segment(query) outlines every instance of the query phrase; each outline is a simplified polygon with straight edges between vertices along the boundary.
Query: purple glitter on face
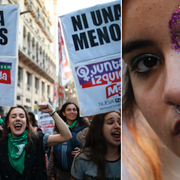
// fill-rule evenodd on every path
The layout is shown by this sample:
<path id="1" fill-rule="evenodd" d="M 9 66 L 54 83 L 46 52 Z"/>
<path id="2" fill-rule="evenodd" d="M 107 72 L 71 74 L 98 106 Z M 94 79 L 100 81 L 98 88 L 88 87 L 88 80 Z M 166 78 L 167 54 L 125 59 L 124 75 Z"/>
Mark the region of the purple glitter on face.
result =
<path id="1" fill-rule="evenodd" d="M 180 27 L 180 5 L 179 5 L 177 10 L 172 14 L 172 17 L 170 21 L 169 22 L 170 33 L 172 46 L 172 49 L 179 53 L 180 51 L 180 44 L 179 46 L 178 41 L 180 41 L 180 31 L 178 31 L 177 32 L 177 27 Z M 178 28 L 178 30 L 180 30 L 180 28 Z"/>

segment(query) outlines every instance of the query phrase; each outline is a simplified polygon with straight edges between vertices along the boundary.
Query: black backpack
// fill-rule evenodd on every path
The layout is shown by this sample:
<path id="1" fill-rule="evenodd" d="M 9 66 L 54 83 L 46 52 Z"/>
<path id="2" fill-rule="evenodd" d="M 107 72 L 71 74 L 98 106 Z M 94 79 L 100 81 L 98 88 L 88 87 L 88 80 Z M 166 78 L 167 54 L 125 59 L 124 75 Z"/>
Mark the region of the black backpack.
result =
<path id="1" fill-rule="evenodd" d="M 72 134 L 72 139 L 66 142 L 59 144 L 55 146 L 54 147 L 53 152 L 54 158 L 53 160 L 55 165 L 57 169 L 66 170 L 64 171 L 69 171 L 71 170 L 71 166 L 73 161 L 73 156 L 72 158 L 71 152 L 75 150 L 76 146 L 77 147 L 81 148 L 81 144 L 80 143 L 76 138 L 76 133 L 77 133 L 87 127 L 85 126 L 77 126 L 77 127 L 70 129 L 70 130 Z"/>

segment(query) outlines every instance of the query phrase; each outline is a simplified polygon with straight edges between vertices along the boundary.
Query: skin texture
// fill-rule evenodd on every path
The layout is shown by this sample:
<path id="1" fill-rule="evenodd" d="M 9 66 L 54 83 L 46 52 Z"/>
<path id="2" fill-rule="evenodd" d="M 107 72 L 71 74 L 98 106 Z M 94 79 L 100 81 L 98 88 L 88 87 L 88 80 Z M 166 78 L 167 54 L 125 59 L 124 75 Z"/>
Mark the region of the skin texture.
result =
<path id="1" fill-rule="evenodd" d="M 104 125 L 103 126 L 103 134 L 107 143 L 107 145 L 112 147 L 116 147 L 120 145 L 120 118 L 119 114 L 116 113 L 116 112 L 112 112 L 108 114 L 105 117 Z M 119 133 L 119 135 L 113 136 L 112 137 L 112 133 L 116 133 L 114 132 Z"/>
<path id="2" fill-rule="evenodd" d="M 9 117 L 9 121 L 8 126 L 11 130 L 11 133 L 13 137 L 21 135 L 24 131 L 25 131 L 27 123 L 26 124 L 26 120 L 25 111 L 24 113 L 23 109 L 19 108 L 16 108 L 12 110 Z M 16 125 L 18 124 L 22 125 L 20 129 L 18 130 L 15 129 L 15 125 Z"/>
<path id="3" fill-rule="evenodd" d="M 65 108 L 65 112 L 63 112 L 63 114 L 66 118 L 68 125 L 72 125 L 75 120 L 76 120 L 77 116 L 77 109 L 75 105 L 71 104 L 67 105 L 67 107 Z"/>
<path id="4" fill-rule="evenodd" d="M 130 73 L 130 77 L 137 105 L 150 125 L 163 142 L 178 156 L 180 157 L 180 134 L 175 134 L 174 131 L 175 124 L 180 121 L 180 116 L 175 109 L 175 104 L 180 105 L 180 80 L 179 76 L 180 72 L 180 54 L 171 48 L 172 46 L 169 26 L 169 22 L 172 16 L 172 13 L 178 9 L 179 1 L 157 0 L 153 0 L 149 1 L 145 0 L 127 0 L 123 2 L 122 11 L 122 44 L 123 50 L 122 52 L 125 63 L 127 63 Z M 152 54 L 149 60 L 155 62 L 155 65 L 148 67 L 144 65 L 144 61 L 138 61 L 138 66 L 132 67 L 134 63 L 141 54 L 145 55 L 147 61 L 147 54 Z M 130 49 L 126 49 L 129 42 L 146 41 L 142 47 L 137 45 Z M 177 27 L 177 31 L 179 31 L 180 27 Z"/>

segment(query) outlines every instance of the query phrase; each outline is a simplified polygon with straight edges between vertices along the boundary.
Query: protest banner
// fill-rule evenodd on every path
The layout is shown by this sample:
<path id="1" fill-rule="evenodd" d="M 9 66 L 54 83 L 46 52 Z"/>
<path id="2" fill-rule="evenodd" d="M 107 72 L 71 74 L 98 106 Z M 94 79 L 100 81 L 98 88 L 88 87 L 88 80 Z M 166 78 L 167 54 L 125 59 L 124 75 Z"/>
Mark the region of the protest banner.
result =
<path id="1" fill-rule="evenodd" d="M 52 117 L 47 113 L 43 113 L 40 111 L 38 111 L 38 126 L 41 130 L 42 128 L 43 133 L 44 133 L 48 132 L 53 135 L 54 123 L 54 121 Z"/>
<path id="2" fill-rule="evenodd" d="M 59 86 L 65 86 L 72 78 L 71 70 L 68 64 L 68 62 L 65 50 L 63 37 L 62 34 L 61 29 L 60 22 L 58 22 L 58 46 L 59 62 Z"/>
<path id="3" fill-rule="evenodd" d="M 0 90 L 1 94 L 0 99 L 0 105 L 9 106 L 14 106 L 16 103 L 16 88 L 17 84 L 16 84 L 18 65 L 18 30 L 19 10 L 19 6 L 17 5 L 1 5 L 0 8 Z"/>
<path id="4" fill-rule="evenodd" d="M 119 110 L 121 105 L 121 70 L 120 47 L 121 37 L 120 20 L 121 16 L 120 7 L 120 1 L 112 1 L 112 2 L 101 4 L 91 7 L 79 10 L 62 16 L 60 16 L 61 24 L 62 26 L 69 59 L 73 74 L 77 91 L 78 99 L 80 104 L 81 110 L 81 116 L 87 116 L 107 112 L 114 110 Z"/>

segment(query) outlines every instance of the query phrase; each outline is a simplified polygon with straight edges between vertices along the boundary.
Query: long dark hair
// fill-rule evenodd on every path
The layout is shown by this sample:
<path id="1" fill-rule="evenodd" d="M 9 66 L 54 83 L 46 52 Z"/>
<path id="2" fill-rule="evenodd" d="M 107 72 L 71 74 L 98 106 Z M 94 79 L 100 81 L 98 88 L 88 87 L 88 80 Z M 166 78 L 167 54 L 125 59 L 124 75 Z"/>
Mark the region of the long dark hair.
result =
<path id="1" fill-rule="evenodd" d="M 31 124 L 30 123 L 30 119 L 28 114 L 26 110 L 23 106 L 19 105 L 17 106 L 11 107 L 9 111 L 6 116 L 4 123 L 4 127 L 3 125 L 4 128 L 3 132 L 2 139 L 7 139 L 8 137 L 8 133 L 12 132 L 11 131 L 10 128 L 8 128 L 9 117 L 12 110 L 16 108 L 21 108 L 25 113 L 27 126 L 26 128 L 28 136 L 28 142 L 27 149 L 29 150 L 31 146 L 32 144 L 33 146 L 33 141 L 32 139 L 33 137 L 37 139 L 38 139 L 38 137 Z"/>
<path id="2" fill-rule="evenodd" d="M 77 110 L 77 115 L 76 120 L 78 121 L 78 125 L 81 126 L 87 126 L 87 124 L 83 121 L 83 117 L 80 117 L 80 112 L 79 108 L 75 103 L 71 102 L 67 102 L 65 103 L 64 103 L 61 109 L 57 111 L 57 112 L 62 119 L 66 122 L 67 122 L 66 118 L 63 114 L 63 112 L 65 112 L 66 107 L 71 104 L 75 105 L 75 106 Z M 54 132 L 55 131 L 59 132 L 55 124 Z"/>
<path id="3" fill-rule="evenodd" d="M 105 116 L 111 112 L 106 113 L 100 114 L 94 116 L 93 118 L 86 137 L 85 143 L 81 150 L 81 153 L 84 153 L 88 159 L 81 158 L 81 159 L 89 161 L 93 161 L 97 166 L 97 176 L 99 180 L 104 180 L 105 178 L 105 165 L 106 163 L 105 156 L 107 153 L 107 148 L 106 141 L 103 134 L 103 127 L 105 119 Z M 78 154 L 76 159 L 75 162 L 79 159 L 80 159 L 79 154 Z M 115 112 L 121 116 L 119 111 L 111 111 L 114 112 Z M 119 155 L 120 153 L 120 144 L 118 148 L 119 150 Z"/>
<path id="4" fill-rule="evenodd" d="M 28 114 L 30 118 L 30 122 L 32 122 L 32 126 L 34 127 L 38 127 L 37 122 L 37 121 L 33 112 L 28 112 Z"/>

